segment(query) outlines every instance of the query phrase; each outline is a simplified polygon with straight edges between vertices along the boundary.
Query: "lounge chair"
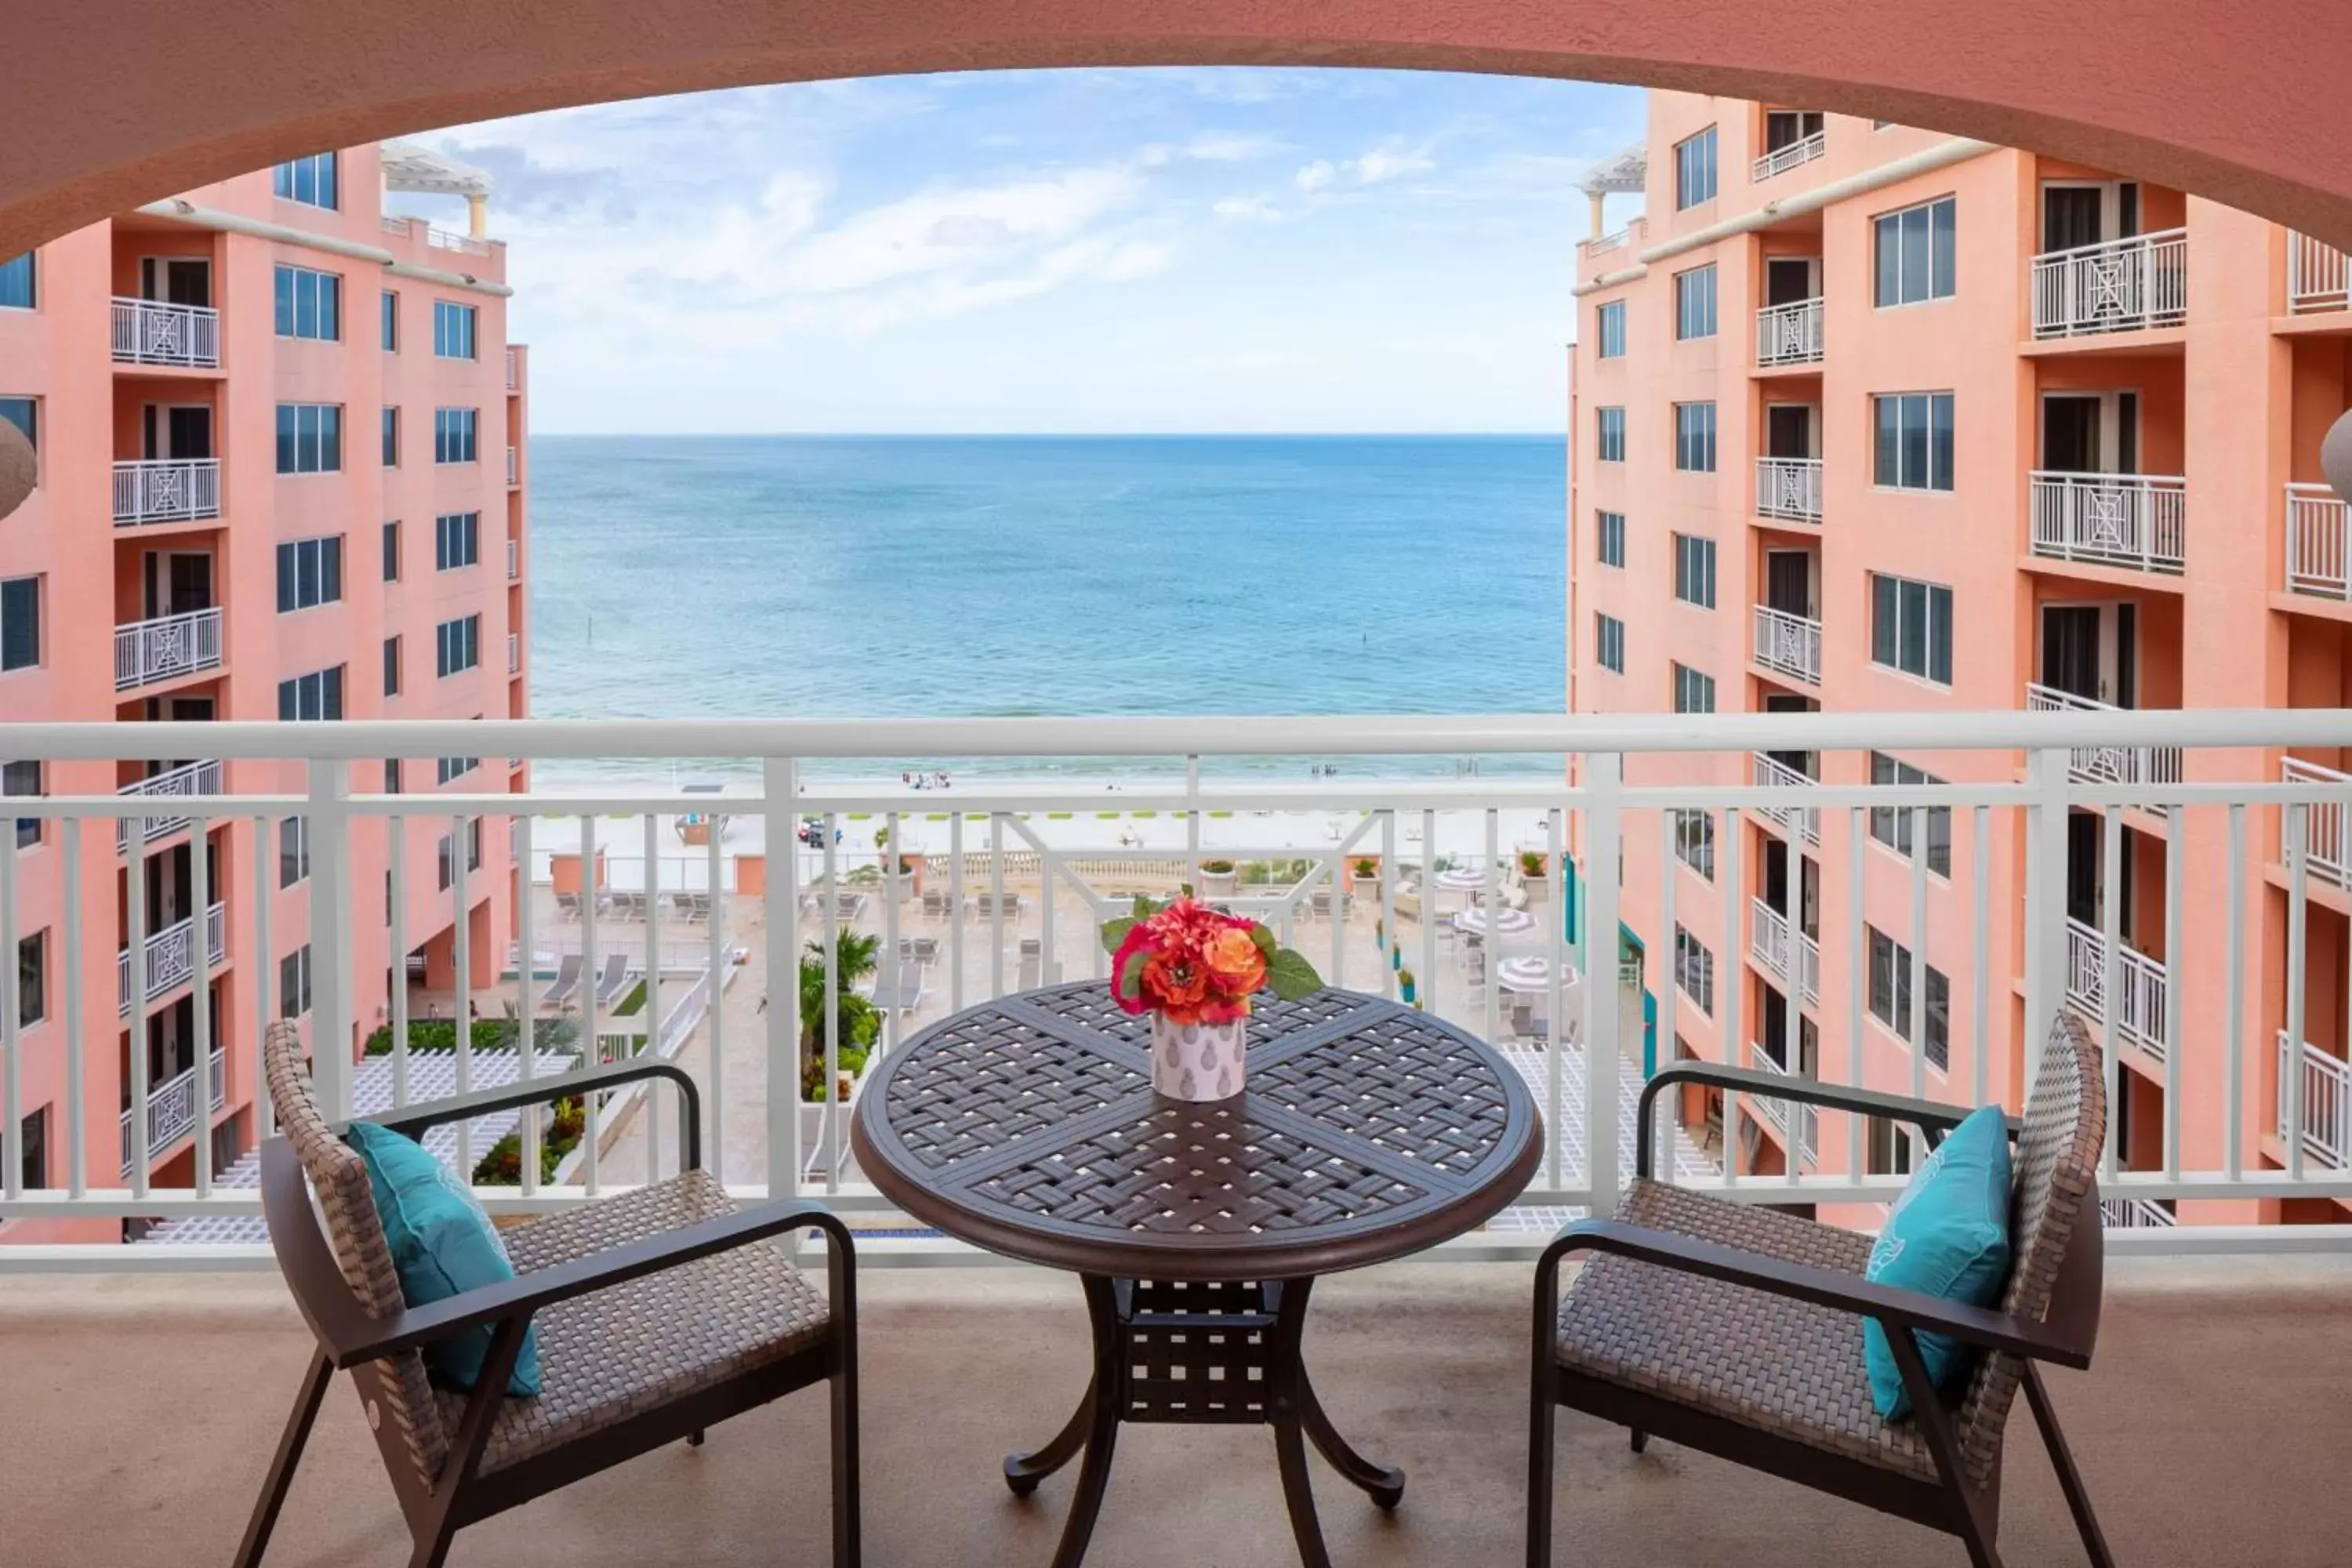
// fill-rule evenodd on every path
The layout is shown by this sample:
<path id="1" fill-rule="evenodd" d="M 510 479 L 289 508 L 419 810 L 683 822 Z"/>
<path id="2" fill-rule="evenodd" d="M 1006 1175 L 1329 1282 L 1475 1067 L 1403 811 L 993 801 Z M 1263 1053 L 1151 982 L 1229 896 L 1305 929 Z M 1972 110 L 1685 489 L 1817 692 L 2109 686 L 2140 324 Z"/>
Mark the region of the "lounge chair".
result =
<path id="1" fill-rule="evenodd" d="M 573 920 L 580 920 L 582 912 L 582 898 L 577 892 L 558 891 L 553 895 L 560 915 Z"/>
<path id="2" fill-rule="evenodd" d="M 457 1530 L 680 1438 L 699 1446 L 706 1428 L 818 1382 L 831 1384 L 832 1563 L 856 1568 L 860 1549 L 854 1245 L 846 1227 L 822 1205 L 785 1201 L 742 1212 L 699 1163 L 699 1100 L 692 1077 L 667 1062 L 631 1062 L 405 1108 L 376 1120 L 415 1138 L 429 1127 L 656 1078 L 670 1079 L 679 1098 L 681 1174 L 625 1194 L 499 1231 L 517 1277 L 412 1309 L 404 1302 L 364 1165 L 325 1119 L 311 1092 L 294 1026 L 277 1021 L 266 1029 L 263 1065 L 280 1131 L 260 1149 L 260 1188 L 273 1250 L 316 1345 L 233 1564 L 258 1568 L 328 1385 L 338 1369 L 351 1372 L 414 1542 L 411 1564 L 441 1568 Z M 492 1334 L 475 1393 L 430 1386 L 418 1347 L 486 1327 Z M 825 1232 L 828 1291 L 822 1296 L 770 1241 L 814 1227 Z M 537 1327 L 541 1393 L 526 1401 L 504 1393 L 528 1327 Z"/>
<path id="3" fill-rule="evenodd" d="M 709 920 L 711 913 L 711 898 L 708 893 L 681 892 L 669 895 L 671 911 L 676 918 L 686 923 L 705 923 Z"/>
<path id="4" fill-rule="evenodd" d="M 1613 1218 L 1568 1226 L 1541 1256 L 1534 1295 L 1528 1568 L 1550 1563 L 1555 1405 L 1565 1405 L 1629 1427 L 1637 1454 L 1653 1434 L 1961 1537 L 1978 1568 L 1999 1568 L 1995 1545 L 2006 1419 L 2021 1384 L 2089 1558 L 2101 1568 L 2113 1563 L 2038 1369 L 2041 1362 L 2087 1369 L 2100 1315 L 2103 1239 L 2095 1173 L 2106 1131 L 2102 1058 L 2080 1023 L 2062 1013 L 2043 1047 L 2013 1155 L 2011 1271 L 1997 1308 L 1979 1308 L 1866 1280 L 1871 1237 L 1653 1180 L 1654 1102 L 1668 1086 L 1689 1082 L 1884 1118 L 1917 1128 L 1931 1146 L 1969 1116 L 1969 1110 L 1753 1069 L 1682 1061 L 1651 1077 L 1639 1100 L 1636 1176 Z M 1904 1421 L 1880 1418 L 1864 1370 L 1863 1319 L 1881 1322 L 1914 1409 Z M 1947 1335 L 1975 1351 L 1978 1362 L 1957 1397 L 1934 1388 L 1913 1335 L 1920 1331 Z M 1570 1253 L 1592 1255 L 1561 1299 L 1559 1268 Z"/>
<path id="5" fill-rule="evenodd" d="M 618 1001 L 631 980 L 625 953 L 614 952 L 606 955 L 595 985 L 595 997 L 600 1005 L 609 1005 Z"/>
<path id="6" fill-rule="evenodd" d="M 954 911 L 952 897 L 949 892 L 936 889 L 927 889 L 921 896 L 921 909 L 924 916 L 945 918 L 952 915 Z"/>
<path id="7" fill-rule="evenodd" d="M 583 956 L 574 952 L 562 954 L 556 978 L 541 998 L 542 1003 L 561 1007 L 572 1005 L 579 992 L 583 973 Z"/>

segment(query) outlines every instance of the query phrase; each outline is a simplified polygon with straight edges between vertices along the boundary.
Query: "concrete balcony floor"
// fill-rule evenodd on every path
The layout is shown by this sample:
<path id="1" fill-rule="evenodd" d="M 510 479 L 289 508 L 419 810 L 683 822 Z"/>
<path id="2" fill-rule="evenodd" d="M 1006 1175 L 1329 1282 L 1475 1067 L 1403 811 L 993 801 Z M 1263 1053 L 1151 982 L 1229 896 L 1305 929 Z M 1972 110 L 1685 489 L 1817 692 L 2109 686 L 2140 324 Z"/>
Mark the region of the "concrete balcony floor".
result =
<path id="1" fill-rule="evenodd" d="M 2352 1442 L 2352 1258 L 2110 1259 L 2105 1323 L 2094 1372 L 2053 1375 L 2054 1395 L 2120 1563 L 2135 1564 L 2339 1564 L 2352 1518 L 2339 1457 Z M 0 1560 L 45 1568 L 229 1559 L 310 1342 L 271 1276 L 12 1278 L 0 1282 L 0 1405 L 10 1437 L 0 1470 Z M 868 1564 L 1045 1566 L 1051 1559 L 1076 1470 L 1054 1478 L 1027 1503 L 1010 1498 L 998 1477 L 1001 1455 L 1051 1435 L 1083 1388 L 1087 1332 L 1074 1282 L 1034 1270 L 869 1270 L 863 1319 Z M 1522 1546 L 1527 1266 L 1418 1264 L 1332 1279 L 1318 1290 L 1307 1350 L 1328 1406 L 1356 1442 L 1410 1474 L 1403 1507 L 1388 1519 L 1318 1464 L 1317 1484 L 1332 1558 L 1339 1564 L 1452 1567 L 1517 1561 Z M 714 1430 L 706 1448 L 660 1451 L 460 1535 L 452 1563 L 531 1568 L 825 1561 L 824 1395 L 812 1390 Z M 1636 1458 L 1617 1430 L 1563 1412 L 1558 1481 L 1561 1563 L 1825 1567 L 1965 1562 L 1957 1542 L 1662 1443 Z M 1234 1427 L 1128 1427 L 1088 1562 L 1105 1568 L 1202 1568 L 1295 1563 L 1266 1431 Z M 324 1408 L 269 1562 L 359 1568 L 405 1562 L 408 1540 L 347 1380 Z M 2011 1420 L 2001 1546 L 2011 1565 L 2084 1561 L 2022 1401 Z"/>

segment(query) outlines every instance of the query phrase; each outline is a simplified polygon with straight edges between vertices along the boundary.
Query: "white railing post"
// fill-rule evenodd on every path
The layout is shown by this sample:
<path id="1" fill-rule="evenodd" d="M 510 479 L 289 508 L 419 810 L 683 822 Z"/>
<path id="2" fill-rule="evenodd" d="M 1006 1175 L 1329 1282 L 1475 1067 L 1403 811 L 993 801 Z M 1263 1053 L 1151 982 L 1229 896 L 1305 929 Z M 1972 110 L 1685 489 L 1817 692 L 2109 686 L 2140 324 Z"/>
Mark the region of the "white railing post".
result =
<path id="1" fill-rule="evenodd" d="M 1586 1141 L 1592 1213 L 1606 1215 L 1615 1211 L 1619 1186 L 1619 1070 L 1618 986 L 1599 983 L 1601 961 L 1595 954 L 1614 954 L 1620 924 L 1618 875 L 1622 837 L 1622 756 L 1614 752 L 1584 755 L 1588 887 L 1586 1004 Z M 1424 923 L 1433 917 L 1434 878 L 1424 878 L 1428 896 Z M 1661 1021 L 1670 1036 L 1674 992 L 1666 991 L 1666 1017 Z M 1425 840 L 1424 854 L 1434 868 L 1434 839 Z M 1488 984 L 1495 981 L 1490 943 Z M 1671 953 L 1672 933 L 1664 937 Z"/>
<path id="2" fill-rule="evenodd" d="M 312 884 L 309 900 L 312 1018 L 312 1073 L 315 1090 L 330 1121 L 345 1121 L 353 1114 L 351 1026 L 350 939 L 352 920 L 347 763 L 314 759 L 307 764 L 306 830 L 310 847 Z M 262 954 L 257 962 L 275 964 L 275 955 Z"/>
<path id="3" fill-rule="evenodd" d="M 2064 748 L 2044 748 L 2028 752 L 2026 784 L 2036 798 L 2026 809 L 2025 1015 L 2027 1038 L 2019 1047 L 2029 1060 L 2049 1037 L 2064 997 L 2068 944 L 2065 913 L 2069 754 Z"/>
<path id="4" fill-rule="evenodd" d="M 762 799 L 768 872 L 764 928 L 769 990 L 767 1017 L 767 1196 L 772 1201 L 798 1194 L 801 1170 L 799 1040 L 802 1029 L 798 979 L 798 907 L 797 771 L 793 759 L 770 756 L 762 760 Z M 835 890 L 828 885 L 824 895 L 832 899 Z"/>

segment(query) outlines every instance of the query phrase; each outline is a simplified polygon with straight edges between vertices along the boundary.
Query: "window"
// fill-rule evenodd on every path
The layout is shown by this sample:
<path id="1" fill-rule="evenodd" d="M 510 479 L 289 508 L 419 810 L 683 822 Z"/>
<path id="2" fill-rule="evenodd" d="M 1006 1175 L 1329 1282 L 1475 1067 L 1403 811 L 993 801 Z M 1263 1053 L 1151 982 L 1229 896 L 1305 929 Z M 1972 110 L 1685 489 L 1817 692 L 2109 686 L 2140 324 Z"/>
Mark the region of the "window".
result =
<path id="1" fill-rule="evenodd" d="M 1873 588 L 1872 662 L 1941 685 L 1950 685 L 1952 656 L 1952 594 L 1948 587 L 1874 573 Z"/>
<path id="2" fill-rule="evenodd" d="M 341 470 L 341 405 L 278 404 L 277 410 L 277 472 L 282 475 L 337 472 Z"/>
<path id="3" fill-rule="evenodd" d="M 42 762 L 35 760 L 18 760 L 0 763 L 0 796 L 37 797 L 45 795 Z M 44 819 L 37 817 L 18 817 L 15 825 L 15 843 L 19 849 L 37 846 L 43 839 Z"/>
<path id="4" fill-rule="evenodd" d="M 383 695 L 387 697 L 398 696 L 401 689 L 402 638 L 396 636 L 383 640 Z"/>
<path id="5" fill-rule="evenodd" d="M 471 360 L 477 357 L 476 347 L 477 307 L 444 300 L 435 300 L 435 354 L 438 357 Z"/>
<path id="6" fill-rule="evenodd" d="M 436 566 L 437 571 L 447 571 L 473 566 L 478 562 L 478 511 L 438 516 L 436 520 Z"/>
<path id="7" fill-rule="evenodd" d="M 280 964 L 279 985 L 280 994 L 279 1016 L 287 1021 L 298 1018 L 310 1012 L 312 968 L 310 945 L 307 943 L 283 956 Z"/>
<path id="8" fill-rule="evenodd" d="M 477 431 L 479 410 L 468 408 L 436 408 L 436 463 L 440 464 L 471 463 L 477 460 Z"/>
<path id="9" fill-rule="evenodd" d="M 1956 199 L 1948 196 L 1876 217 L 1874 225 L 1875 250 L 1874 303 L 1879 309 L 1952 297 L 1956 290 Z"/>
<path id="10" fill-rule="evenodd" d="M 1883 1118 L 1867 1118 L 1866 1169 L 1869 1173 L 1878 1175 L 1910 1175 L 1913 1164 L 1913 1153 L 1909 1131 L 1900 1124 Z"/>
<path id="11" fill-rule="evenodd" d="M 1717 127 L 1711 126 L 1675 146 L 1675 205 L 1679 211 L 1714 199 L 1717 194 Z"/>
<path id="12" fill-rule="evenodd" d="M 47 1172 L 47 1140 L 49 1107 L 44 1106 L 25 1116 L 21 1124 L 21 1187 L 27 1192 L 48 1187 Z"/>
<path id="13" fill-rule="evenodd" d="M 1670 812 L 1675 853 L 1680 860 L 1711 883 L 1715 876 L 1715 823 L 1713 814 L 1706 809 L 1678 810 Z"/>
<path id="14" fill-rule="evenodd" d="M 1624 564 L 1625 519 L 1622 512 L 1602 510 L 1597 512 L 1598 558 L 1601 564 L 1622 568 Z"/>
<path id="15" fill-rule="evenodd" d="M 403 792 L 403 764 L 399 759 L 386 759 L 384 763 L 383 789 L 384 794 L 397 795 Z"/>
<path id="16" fill-rule="evenodd" d="M 341 279 L 338 275 L 280 263 L 275 267 L 276 335 L 284 338 L 340 342 Z"/>
<path id="17" fill-rule="evenodd" d="M 48 931 L 44 930 L 20 939 L 18 944 L 17 971 L 18 1025 L 28 1029 L 47 1017 L 46 982 Z"/>
<path id="18" fill-rule="evenodd" d="M 1676 983 L 1680 990 L 1693 1001 L 1704 1014 L 1712 1016 L 1714 998 L 1714 959 L 1711 951 L 1678 922 L 1675 934 Z"/>
<path id="19" fill-rule="evenodd" d="M 281 721 L 310 721 L 340 720 L 343 714 L 343 666 L 339 666 L 281 681 L 278 688 L 278 717 Z"/>
<path id="20" fill-rule="evenodd" d="M 292 887 L 308 879 L 310 869 L 310 863 L 307 817 L 296 816 L 280 819 L 278 833 L 278 886 L 281 889 Z"/>
<path id="21" fill-rule="evenodd" d="M 398 468 L 400 461 L 400 412 L 398 407 L 387 405 L 382 409 L 381 425 L 381 465 L 386 468 Z"/>
<path id="22" fill-rule="evenodd" d="M 0 263 L 0 308 L 32 310 L 37 306 L 35 252 L 28 251 Z"/>
<path id="23" fill-rule="evenodd" d="M 39 445 L 38 432 L 37 401 L 32 397 L 0 395 L 0 419 L 16 425 L 37 452 Z"/>
<path id="24" fill-rule="evenodd" d="M 1717 542 L 1703 537 L 1677 533 L 1673 536 L 1675 551 L 1675 595 L 1678 600 L 1712 610 L 1717 603 Z"/>
<path id="25" fill-rule="evenodd" d="M 400 524 L 397 521 L 389 521 L 382 525 L 382 563 L 383 581 L 389 583 L 400 581 L 401 573 L 401 545 Z"/>
<path id="26" fill-rule="evenodd" d="M 1870 967 L 1869 1005 L 1872 1016 L 1906 1043 L 1912 1030 L 1912 952 L 1873 926 L 1867 929 Z M 1930 964 L 1925 967 L 1926 1011 L 1923 1022 L 1925 1054 L 1929 1064 L 1941 1070 L 1948 1067 L 1949 989 L 1946 975 Z"/>
<path id="27" fill-rule="evenodd" d="M 1711 264 L 1675 274 L 1674 279 L 1675 311 L 1675 334 L 1678 341 L 1713 337 L 1717 331 L 1717 268 Z"/>
<path id="28" fill-rule="evenodd" d="M 444 678 L 477 667 L 479 662 L 479 634 L 480 616 L 477 614 L 442 623 L 436 628 L 437 648 L 436 670 L 439 677 Z"/>
<path id="29" fill-rule="evenodd" d="M 449 757 L 436 759 L 437 782 L 445 785 L 454 780 L 479 767 L 479 757 Z"/>
<path id="30" fill-rule="evenodd" d="M 1597 459 L 1607 462 L 1622 462 L 1625 460 L 1625 409 L 1621 406 L 1597 408 Z"/>
<path id="31" fill-rule="evenodd" d="M 1913 855 L 1918 808 L 1874 807 L 1869 813 L 1869 830 L 1873 838 L 1907 858 Z M 1950 872 L 1951 808 L 1939 806 L 1926 808 L 1927 868 L 1933 874 L 1948 879 Z M 1869 756 L 1872 784 L 1912 785 L 1937 784 L 1945 782 L 1895 758 L 1874 752 Z"/>
<path id="32" fill-rule="evenodd" d="M 454 884 L 453 840 L 451 836 L 444 835 L 437 839 L 436 848 L 437 889 L 442 891 L 448 891 Z"/>
<path id="33" fill-rule="evenodd" d="M 342 536 L 281 542 L 277 548 L 278 613 L 289 613 L 341 601 L 342 595 Z"/>
<path id="34" fill-rule="evenodd" d="M 1622 300 L 1601 304 L 1596 308 L 1596 332 L 1599 359 L 1622 358 L 1626 352 L 1625 333 L 1626 317 L 1626 304 Z"/>
<path id="35" fill-rule="evenodd" d="M 339 209 L 339 153 L 330 151 L 283 162 L 273 168 L 273 192 L 276 196 L 329 209 Z"/>
<path id="36" fill-rule="evenodd" d="M 380 329 L 381 347 L 384 353 L 396 353 L 398 349 L 398 292 L 387 289 L 380 293 Z"/>
<path id="37" fill-rule="evenodd" d="M 1713 713 L 1716 706 L 1716 684 L 1712 677 L 1677 662 L 1673 665 L 1674 692 L 1674 710 L 1678 713 Z"/>
<path id="38" fill-rule="evenodd" d="M 1613 672 L 1622 674 L 1624 669 L 1624 625 L 1621 620 L 1608 615 L 1596 613 L 1597 660 L 1601 667 Z"/>
<path id="39" fill-rule="evenodd" d="M 1712 402 L 1675 404 L 1676 451 L 1675 467 L 1682 471 L 1712 473 L 1716 468 L 1716 405 Z"/>
<path id="40" fill-rule="evenodd" d="M 0 673 L 36 667 L 41 663 L 40 578 L 32 576 L 0 580 Z"/>
<path id="41" fill-rule="evenodd" d="M 1948 491 L 1953 489 L 1954 397 L 1949 393 L 1879 395 L 1874 396 L 1874 484 L 1883 488 Z"/>

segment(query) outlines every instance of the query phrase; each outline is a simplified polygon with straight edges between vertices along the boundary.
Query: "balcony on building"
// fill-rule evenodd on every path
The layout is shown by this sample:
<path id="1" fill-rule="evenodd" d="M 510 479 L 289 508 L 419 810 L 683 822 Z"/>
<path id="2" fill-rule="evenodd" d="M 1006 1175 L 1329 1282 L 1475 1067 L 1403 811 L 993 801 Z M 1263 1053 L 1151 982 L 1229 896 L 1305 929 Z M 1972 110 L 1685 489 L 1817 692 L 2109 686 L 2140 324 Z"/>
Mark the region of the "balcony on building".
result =
<path id="1" fill-rule="evenodd" d="M 2039 250 L 2028 262 L 2032 337 L 2040 341 L 2178 328 L 2185 321 L 2189 284 L 2186 200 L 2180 192 L 2040 160 Z"/>
<path id="2" fill-rule="evenodd" d="M 2084 603 L 2075 584 L 2053 579 L 2037 588 L 2037 679 L 2027 685 L 2024 705 L 2031 710 L 2092 713 L 2179 706 L 2182 616 L 2178 597 L 2158 594 Z M 2073 748 L 2069 773 L 2077 782 L 2134 785 L 2177 784 L 2182 780 L 2182 750 L 2178 746 L 2090 746 Z"/>
<path id="3" fill-rule="evenodd" d="M 1767 548 L 1764 562 L 1765 603 L 1753 606 L 1751 655 L 1756 665 L 1780 679 L 1817 687 L 1822 683 L 1822 623 L 1819 617 L 1819 557 L 1815 550 Z"/>
<path id="4" fill-rule="evenodd" d="M 1819 754 L 1807 752 L 1758 752 L 1750 755 L 1750 780 L 1756 786 L 1772 788 L 1804 788 L 1819 783 Z M 1801 834 L 1808 843 L 1820 843 L 1820 809 L 1811 806 L 1769 806 L 1757 807 L 1756 816 L 1785 834 Z"/>
<path id="5" fill-rule="evenodd" d="M 1778 1138 L 1789 1167 L 1812 1164 L 1820 1152 L 1820 1113 L 1818 1108 L 1760 1096 L 1750 1096 L 1742 1105 Z M 1759 976 L 1756 1002 L 1757 1036 L 1748 1042 L 1747 1066 L 1780 1076 L 1789 1076 L 1792 1070 L 1788 1046 L 1786 994 Z M 1812 1019 L 1800 1016 L 1801 1050 L 1794 1069 L 1799 1077 L 1819 1078 L 1818 1028 Z"/>
<path id="6" fill-rule="evenodd" d="M 182 797 L 219 795 L 223 791 L 224 770 L 218 759 L 175 763 L 148 762 L 146 775 L 117 787 L 118 795 L 158 801 L 155 815 L 137 818 L 143 843 L 152 844 L 192 826 L 191 817 L 174 812 L 168 803 Z M 118 818 L 114 829 L 117 854 L 126 851 L 131 836 L 133 817 Z"/>
<path id="7" fill-rule="evenodd" d="M 1818 403 L 1768 401 L 1765 406 L 1764 449 L 1755 462 L 1755 512 L 1760 518 L 1812 524 L 1822 521 L 1822 462 L 1820 453 L 1821 410 Z"/>
<path id="8" fill-rule="evenodd" d="M 2347 281 L 2352 281 L 2352 272 L 2344 251 L 2299 233 L 2288 231 L 2284 302 L 2289 315 L 2307 315 L 2352 310 L 2352 293 L 2347 293 Z"/>
<path id="9" fill-rule="evenodd" d="M 1749 903 L 1749 953 L 1761 969 L 1787 984 L 1800 984 L 1803 1001 L 1811 1005 L 1820 1001 L 1819 868 L 1817 861 L 1797 855 L 1802 880 L 1802 896 L 1796 900 L 1796 929 L 1791 932 L 1790 872 L 1792 846 L 1769 835 L 1759 838 L 1761 868 L 1760 888 Z M 1801 967 L 1792 971 L 1792 962 Z"/>
<path id="10" fill-rule="evenodd" d="M 1818 110 L 1763 106 L 1759 110 L 1762 122 L 1761 152 L 1752 160 L 1751 181 L 1759 184 L 1813 162 L 1826 154 L 1827 142 L 1824 114 Z"/>
<path id="11" fill-rule="evenodd" d="M 113 466 L 112 520 L 117 529 L 204 521 L 221 516 L 222 500 L 214 386 L 141 378 L 118 378 L 115 394 L 118 437 L 117 456 Z"/>
<path id="12" fill-rule="evenodd" d="M 2186 485 L 2179 472 L 2183 453 L 2183 362 L 2176 355 L 2142 353 L 2119 358 L 2037 362 L 2037 465 L 2028 476 L 2029 551 L 2033 560 L 2178 577 L 2186 569 Z"/>
<path id="13" fill-rule="evenodd" d="M 198 1107 L 198 1069 L 193 1065 L 181 1068 L 150 1089 L 147 1095 L 147 1149 L 150 1164 L 173 1153 L 194 1131 L 202 1119 Z M 215 1045 L 208 1056 L 204 1095 L 205 1110 L 215 1114 L 226 1108 L 226 1047 Z M 120 1118 L 120 1173 L 127 1182 L 137 1165 L 137 1145 L 131 1110 L 126 1104 Z"/>

